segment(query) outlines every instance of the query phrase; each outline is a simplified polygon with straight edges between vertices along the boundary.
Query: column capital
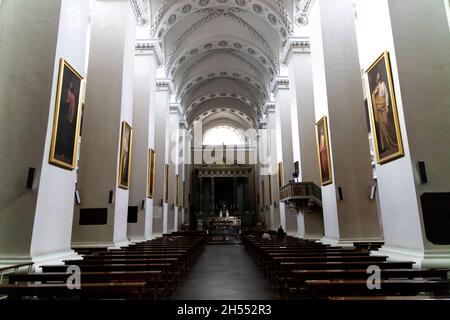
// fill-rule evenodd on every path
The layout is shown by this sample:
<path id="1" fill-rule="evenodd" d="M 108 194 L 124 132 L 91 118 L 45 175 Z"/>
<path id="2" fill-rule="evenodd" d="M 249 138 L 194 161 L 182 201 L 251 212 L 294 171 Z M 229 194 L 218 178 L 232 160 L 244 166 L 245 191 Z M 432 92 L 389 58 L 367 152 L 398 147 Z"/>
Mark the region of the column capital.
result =
<path id="1" fill-rule="evenodd" d="M 269 102 L 271 103 L 266 103 L 265 107 L 264 108 L 264 114 L 275 113 L 276 107 L 276 106 L 274 102 Z M 267 123 L 267 120 L 266 121 Z"/>
<path id="2" fill-rule="evenodd" d="M 281 60 L 284 65 L 286 66 L 288 65 L 293 54 L 294 53 L 309 53 L 310 51 L 310 41 L 309 37 L 292 37 L 288 39 L 288 42 L 282 54 Z"/>
<path id="3" fill-rule="evenodd" d="M 181 105 L 182 104 L 176 103 L 171 103 L 169 107 L 169 113 L 177 115 L 181 117 L 183 113 L 183 111 Z"/>
<path id="4" fill-rule="evenodd" d="M 289 90 L 289 78 L 287 77 L 277 77 L 275 80 L 271 92 L 272 90 L 273 95 L 275 96 L 279 90 Z"/>
<path id="5" fill-rule="evenodd" d="M 168 91 L 170 95 L 171 94 L 175 91 L 174 90 L 173 83 L 171 79 L 157 79 L 156 82 L 157 91 Z"/>
<path id="6" fill-rule="evenodd" d="M 260 118 L 258 121 L 259 125 L 259 129 L 267 129 L 268 125 L 268 123 L 267 119 L 263 118 Z"/>
<path id="7" fill-rule="evenodd" d="M 135 51 L 136 55 L 153 55 L 156 62 L 158 66 L 162 66 L 163 64 L 164 58 L 160 49 L 157 43 L 157 40 L 151 39 L 138 39 L 135 46 Z"/>
<path id="8" fill-rule="evenodd" d="M 151 19 L 150 0 L 130 0 L 130 3 L 132 7 L 136 17 L 137 23 L 137 25 L 142 26 L 148 25 L 151 21 Z"/>

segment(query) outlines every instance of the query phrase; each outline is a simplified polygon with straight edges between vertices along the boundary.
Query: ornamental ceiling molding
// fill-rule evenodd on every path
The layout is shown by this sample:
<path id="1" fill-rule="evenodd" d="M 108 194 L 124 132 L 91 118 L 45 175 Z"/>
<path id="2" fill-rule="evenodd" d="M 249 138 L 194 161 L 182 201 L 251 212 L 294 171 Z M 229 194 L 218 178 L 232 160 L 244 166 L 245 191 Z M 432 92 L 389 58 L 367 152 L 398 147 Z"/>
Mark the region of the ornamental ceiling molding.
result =
<path id="1" fill-rule="evenodd" d="M 309 38 L 290 38 L 288 42 L 288 44 L 282 54 L 282 60 L 283 65 L 287 66 L 288 65 L 293 53 L 296 52 L 310 52 L 311 47 L 310 46 L 310 42 Z"/>
<path id="2" fill-rule="evenodd" d="M 208 84 L 215 88 L 219 87 L 223 87 L 223 81 L 225 80 L 230 81 L 241 89 L 245 92 L 246 98 L 249 102 L 252 102 L 256 105 L 261 105 L 266 100 L 260 92 L 256 91 L 256 89 L 250 84 L 241 79 L 237 78 L 229 77 L 227 78 L 223 76 L 217 78 L 209 79 Z M 200 94 L 201 89 L 204 90 L 204 86 L 196 85 L 194 89 L 184 95 L 181 102 L 183 106 L 187 106 L 202 95 L 206 93 Z M 237 93 L 234 89 L 232 93 Z M 208 94 L 213 92 L 209 91 Z M 242 99 L 244 102 L 246 101 Z"/>
<path id="3" fill-rule="evenodd" d="M 197 11 L 196 13 L 202 13 L 207 12 L 207 14 L 193 24 L 178 38 L 170 52 L 166 64 L 166 71 L 172 65 L 178 52 L 190 35 L 200 28 L 200 27 L 214 19 L 222 16 L 229 18 L 246 30 L 255 38 L 262 47 L 265 53 L 269 58 L 270 61 L 275 68 L 277 74 L 280 68 L 279 64 L 270 46 L 265 38 L 252 26 L 243 19 L 234 14 L 239 10 L 237 7 L 225 10 L 221 9 L 205 9 Z"/>
<path id="4" fill-rule="evenodd" d="M 314 2 L 314 0 L 295 0 L 296 11 L 295 16 L 295 20 L 297 25 L 300 26 L 304 26 L 308 25 L 309 21 L 309 14 L 312 6 Z"/>
<path id="5" fill-rule="evenodd" d="M 156 40 L 137 40 L 135 47 L 135 51 L 136 55 L 153 55 L 155 58 L 156 62 L 158 66 L 162 66 L 163 64 L 163 56 L 161 51 L 158 45 L 157 44 Z"/>
<path id="6" fill-rule="evenodd" d="M 150 23 L 151 23 L 151 19 L 150 0 L 130 0 L 137 22 L 138 26 L 144 26 Z"/>
<path id="7" fill-rule="evenodd" d="M 274 102 L 269 102 L 265 104 L 263 113 L 267 115 L 267 114 L 271 113 L 275 113 L 276 109 L 276 106 Z"/>
<path id="8" fill-rule="evenodd" d="M 276 95 L 279 90 L 289 90 L 289 84 L 290 82 L 288 77 L 279 77 L 275 79 L 274 85 L 271 91 L 272 91 L 273 95 Z"/>
<path id="9" fill-rule="evenodd" d="M 169 92 L 171 95 L 174 91 L 174 87 L 173 83 L 171 79 L 157 79 L 156 81 L 156 85 L 157 91 L 169 91 Z"/>
<path id="10" fill-rule="evenodd" d="M 243 39 L 235 37 L 217 37 L 198 45 L 192 46 L 181 53 L 174 59 L 173 64 L 168 66 L 167 74 L 173 77 L 177 71 L 181 69 L 184 64 L 190 63 L 191 67 L 188 68 L 193 70 L 192 65 L 197 65 L 197 62 L 191 63 L 189 60 L 219 49 L 222 50 L 228 49 L 241 56 L 250 57 L 250 60 L 254 60 L 264 68 L 271 77 L 271 82 L 276 74 L 275 73 L 276 66 L 272 64 L 269 58 L 263 50 L 251 43 L 250 43 Z M 206 59 L 205 56 L 196 61 Z"/>
<path id="11" fill-rule="evenodd" d="M 256 127 L 256 121 L 252 120 L 251 115 L 245 113 L 235 108 L 231 107 L 223 107 L 219 106 L 219 107 L 209 110 L 199 114 L 190 114 L 185 118 L 191 119 L 191 124 L 198 121 L 206 122 L 210 120 L 210 118 L 216 116 L 221 113 L 227 113 L 228 116 L 240 118 L 245 124 L 252 127 Z M 214 119 L 210 121 L 218 121 L 218 119 Z M 229 120 L 234 120 L 230 118 L 226 118 Z M 191 118 L 197 117 L 194 119 Z M 189 119 L 188 122 L 189 124 Z"/>
<path id="12" fill-rule="evenodd" d="M 283 30 L 276 30 L 286 35 L 286 37 L 293 33 L 293 26 L 290 20 L 282 0 L 275 0 L 275 6 L 272 0 L 265 0 L 261 1 L 249 0 L 201 0 L 187 1 L 173 9 L 175 4 L 177 4 L 177 0 L 165 0 L 155 17 L 151 29 L 151 33 L 152 37 L 158 33 L 160 39 L 177 21 L 182 19 L 183 17 L 200 9 L 211 8 L 215 6 L 240 8 L 245 11 L 256 15 L 268 21 L 272 26 L 277 27 L 282 26 Z M 164 19 L 167 15 L 168 19 Z"/>
<path id="13" fill-rule="evenodd" d="M 179 90 L 185 86 L 190 81 L 192 81 L 192 76 L 190 80 L 189 77 L 195 68 L 207 61 L 219 55 L 227 55 L 232 57 L 238 60 L 242 63 L 248 67 L 255 73 L 256 77 L 255 83 L 257 83 L 256 87 L 260 90 L 259 87 L 263 87 L 268 93 L 268 83 L 270 83 L 267 78 L 262 75 L 258 68 L 246 59 L 237 54 L 231 49 L 219 49 L 211 52 L 200 59 L 190 66 L 185 72 L 181 78 L 181 80 L 176 83 L 177 89 Z M 208 78 L 215 78 L 216 74 L 217 73 L 211 72 L 207 74 Z M 240 78 L 242 71 L 233 73 L 234 77 Z M 246 80 L 250 82 L 248 79 L 250 76 L 249 74 L 247 77 L 243 76 Z M 219 72 L 219 75 L 228 75 L 223 72 Z M 263 80 L 266 79 L 266 81 Z"/>
<path id="14" fill-rule="evenodd" d="M 187 113 L 191 112 L 194 108 L 207 101 L 211 99 L 224 98 L 235 99 L 241 101 L 246 104 L 250 106 L 256 114 L 260 114 L 260 111 L 256 105 L 250 100 L 246 96 L 234 93 L 216 92 L 217 93 L 208 94 L 201 96 L 196 99 L 187 107 L 186 112 Z"/>

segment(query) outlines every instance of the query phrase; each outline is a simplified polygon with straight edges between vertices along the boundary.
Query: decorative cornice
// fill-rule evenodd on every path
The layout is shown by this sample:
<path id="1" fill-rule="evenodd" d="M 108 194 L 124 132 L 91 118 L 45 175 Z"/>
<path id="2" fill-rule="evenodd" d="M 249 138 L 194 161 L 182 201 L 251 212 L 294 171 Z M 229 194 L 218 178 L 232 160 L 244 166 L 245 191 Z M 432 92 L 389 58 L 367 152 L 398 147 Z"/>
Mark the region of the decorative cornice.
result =
<path id="1" fill-rule="evenodd" d="M 135 47 L 136 56 L 137 55 L 153 55 L 155 58 L 156 62 L 158 66 L 162 66 L 163 64 L 163 56 L 159 47 L 157 44 L 156 40 L 137 40 Z"/>
<path id="2" fill-rule="evenodd" d="M 275 103 L 273 102 L 269 102 L 271 103 L 266 103 L 265 107 L 264 108 L 264 112 L 263 112 L 264 114 L 275 113 L 276 107 Z"/>
<path id="3" fill-rule="evenodd" d="M 181 105 L 182 104 L 176 103 L 171 103 L 169 107 L 169 113 L 171 114 L 175 114 L 181 117 L 183 115 L 183 111 Z"/>
<path id="4" fill-rule="evenodd" d="M 286 66 L 288 65 L 293 53 L 296 52 L 310 52 L 310 42 L 309 38 L 290 38 L 286 47 L 282 54 L 282 63 Z"/>
<path id="5" fill-rule="evenodd" d="M 298 26 L 306 26 L 309 22 L 309 16 L 310 10 L 314 2 L 314 0 L 296 0 L 296 8 L 297 10 L 295 16 L 295 20 Z"/>
<path id="6" fill-rule="evenodd" d="M 171 94 L 174 92 L 173 83 L 171 79 L 157 79 L 156 82 L 157 91 L 169 91 L 170 95 Z"/>
<path id="7" fill-rule="evenodd" d="M 277 77 L 274 82 L 274 84 L 272 90 L 273 95 L 276 95 L 278 91 L 278 90 L 282 89 L 283 90 L 288 90 L 289 88 L 289 78 L 287 77 Z"/>
<path id="8" fill-rule="evenodd" d="M 151 22 L 150 1 L 151 0 L 130 0 L 130 2 L 136 17 L 137 23 L 140 26 L 144 26 L 150 23 Z"/>

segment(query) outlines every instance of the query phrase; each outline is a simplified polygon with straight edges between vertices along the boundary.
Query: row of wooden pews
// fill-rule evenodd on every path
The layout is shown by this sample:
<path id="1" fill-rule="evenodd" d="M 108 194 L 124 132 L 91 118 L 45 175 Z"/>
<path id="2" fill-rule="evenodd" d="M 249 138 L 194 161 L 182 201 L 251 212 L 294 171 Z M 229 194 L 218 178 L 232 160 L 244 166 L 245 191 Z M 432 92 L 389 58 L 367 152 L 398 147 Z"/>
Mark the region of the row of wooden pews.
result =
<path id="1" fill-rule="evenodd" d="M 283 299 L 312 299 L 347 300 L 381 299 L 385 300 L 394 299 L 450 299 L 450 280 L 448 280 L 449 269 L 413 269 L 413 262 L 407 261 L 389 261 L 387 256 L 371 255 L 369 251 L 353 247 L 343 247 L 326 245 L 321 243 L 288 237 L 284 241 L 274 240 L 263 240 L 255 236 L 247 235 L 244 239 L 246 249 L 258 265 L 262 272 L 269 278 L 280 293 Z M 374 274 L 368 269 L 374 266 L 380 270 L 379 278 L 368 278 Z"/>
<path id="2" fill-rule="evenodd" d="M 191 233 L 180 235 L 174 234 L 164 235 L 160 238 L 146 242 L 134 244 L 117 250 L 99 249 L 92 250 L 80 249 L 82 260 L 67 260 L 59 265 L 47 265 L 41 266 L 42 272 L 36 272 L 14 273 L 9 275 L 9 284 L 0 286 L 0 295 L 6 295 L 8 299 L 148 299 L 157 300 L 168 299 L 175 290 L 182 279 L 190 270 L 200 255 L 206 243 L 206 239 L 203 234 Z M 72 273 L 68 273 L 68 268 L 74 266 L 80 270 L 81 288 L 70 289 L 76 284 Z"/>

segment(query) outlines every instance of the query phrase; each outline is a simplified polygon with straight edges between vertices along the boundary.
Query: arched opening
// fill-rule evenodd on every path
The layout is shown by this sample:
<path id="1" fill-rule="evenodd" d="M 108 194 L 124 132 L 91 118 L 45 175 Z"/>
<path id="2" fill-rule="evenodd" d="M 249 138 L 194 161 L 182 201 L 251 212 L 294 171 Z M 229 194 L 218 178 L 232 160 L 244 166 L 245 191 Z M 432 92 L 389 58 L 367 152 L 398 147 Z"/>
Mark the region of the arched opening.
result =
<path id="1" fill-rule="evenodd" d="M 225 125 L 221 125 L 212 128 L 208 130 L 204 133 L 203 140 L 203 145 L 210 145 L 208 146 L 217 145 L 245 145 L 245 139 L 242 133 L 237 129 L 230 126 Z"/>

